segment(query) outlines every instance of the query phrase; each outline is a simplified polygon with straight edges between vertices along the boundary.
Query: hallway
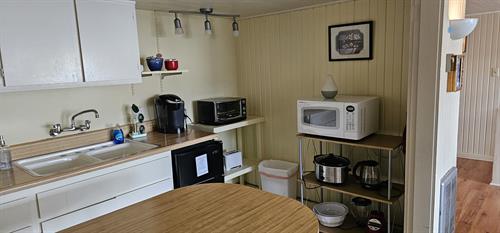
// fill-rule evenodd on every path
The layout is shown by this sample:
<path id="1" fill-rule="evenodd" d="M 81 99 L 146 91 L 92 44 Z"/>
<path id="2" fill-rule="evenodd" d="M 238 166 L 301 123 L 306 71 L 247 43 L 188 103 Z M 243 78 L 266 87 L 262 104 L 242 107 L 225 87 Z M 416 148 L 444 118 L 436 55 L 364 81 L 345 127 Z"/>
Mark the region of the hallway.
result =
<path id="1" fill-rule="evenodd" d="M 456 233 L 491 233 L 500 232 L 500 187 L 497 187 L 489 185 L 491 179 L 492 163 L 483 161 L 458 158 L 457 162 L 458 172 L 457 202 L 456 221 Z"/>

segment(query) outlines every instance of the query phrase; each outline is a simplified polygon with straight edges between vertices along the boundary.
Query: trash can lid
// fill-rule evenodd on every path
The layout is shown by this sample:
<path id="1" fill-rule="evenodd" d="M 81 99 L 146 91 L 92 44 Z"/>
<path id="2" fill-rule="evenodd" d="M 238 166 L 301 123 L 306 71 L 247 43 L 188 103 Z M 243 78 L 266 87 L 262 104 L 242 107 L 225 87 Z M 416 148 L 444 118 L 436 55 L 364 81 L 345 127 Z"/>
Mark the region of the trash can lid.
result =
<path id="1" fill-rule="evenodd" d="M 259 167 L 259 172 L 264 173 L 275 176 L 281 177 L 285 177 L 287 178 L 292 176 L 296 173 L 298 169 L 298 165 L 295 163 L 290 162 L 286 161 L 276 160 L 264 160 L 259 163 L 258 169 Z"/>

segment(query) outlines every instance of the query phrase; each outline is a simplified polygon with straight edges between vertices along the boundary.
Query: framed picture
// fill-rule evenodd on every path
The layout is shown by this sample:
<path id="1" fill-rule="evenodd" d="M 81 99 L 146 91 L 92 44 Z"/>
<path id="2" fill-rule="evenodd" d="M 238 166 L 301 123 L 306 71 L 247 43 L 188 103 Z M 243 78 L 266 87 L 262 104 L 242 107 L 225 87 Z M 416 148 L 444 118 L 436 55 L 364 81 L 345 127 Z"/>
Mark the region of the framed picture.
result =
<path id="1" fill-rule="evenodd" d="M 373 35 L 372 27 L 373 25 L 373 21 L 368 21 L 364 22 L 338 25 L 332 25 L 328 27 L 329 37 L 329 61 L 361 60 L 369 60 L 373 59 L 372 51 Z"/>

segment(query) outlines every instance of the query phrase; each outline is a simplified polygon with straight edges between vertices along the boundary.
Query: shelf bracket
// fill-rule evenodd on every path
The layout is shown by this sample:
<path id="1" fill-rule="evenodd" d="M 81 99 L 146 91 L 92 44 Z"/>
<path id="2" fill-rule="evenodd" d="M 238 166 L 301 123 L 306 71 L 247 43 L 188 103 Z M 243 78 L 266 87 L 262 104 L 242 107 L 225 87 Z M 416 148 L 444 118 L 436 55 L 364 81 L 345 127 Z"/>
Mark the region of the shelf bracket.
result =
<path id="1" fill-rule="evenodd" d="M 171 73 L 165 74 L 161 74 L 161 78 L 162 80 L 169 76 L 180 75 L 182 74 L 182 72 L 179 72 L 175 73 Z"/>

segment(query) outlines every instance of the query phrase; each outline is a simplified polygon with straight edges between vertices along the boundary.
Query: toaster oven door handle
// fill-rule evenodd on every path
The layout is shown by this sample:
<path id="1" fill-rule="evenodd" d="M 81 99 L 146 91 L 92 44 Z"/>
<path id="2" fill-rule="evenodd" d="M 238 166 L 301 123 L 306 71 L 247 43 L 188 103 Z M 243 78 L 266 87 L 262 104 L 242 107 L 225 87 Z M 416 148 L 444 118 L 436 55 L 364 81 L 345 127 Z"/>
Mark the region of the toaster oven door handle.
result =
<path id="1" fill-rule="evenodd" d="M 224 118 L 223 120 L 231 120 L 236 119 L 242 117 L 242 114 L 240 114 L 240 115 L 228 118 Z M 222 119 L 218 118 L 216 119 L 220 120 Z"/>

